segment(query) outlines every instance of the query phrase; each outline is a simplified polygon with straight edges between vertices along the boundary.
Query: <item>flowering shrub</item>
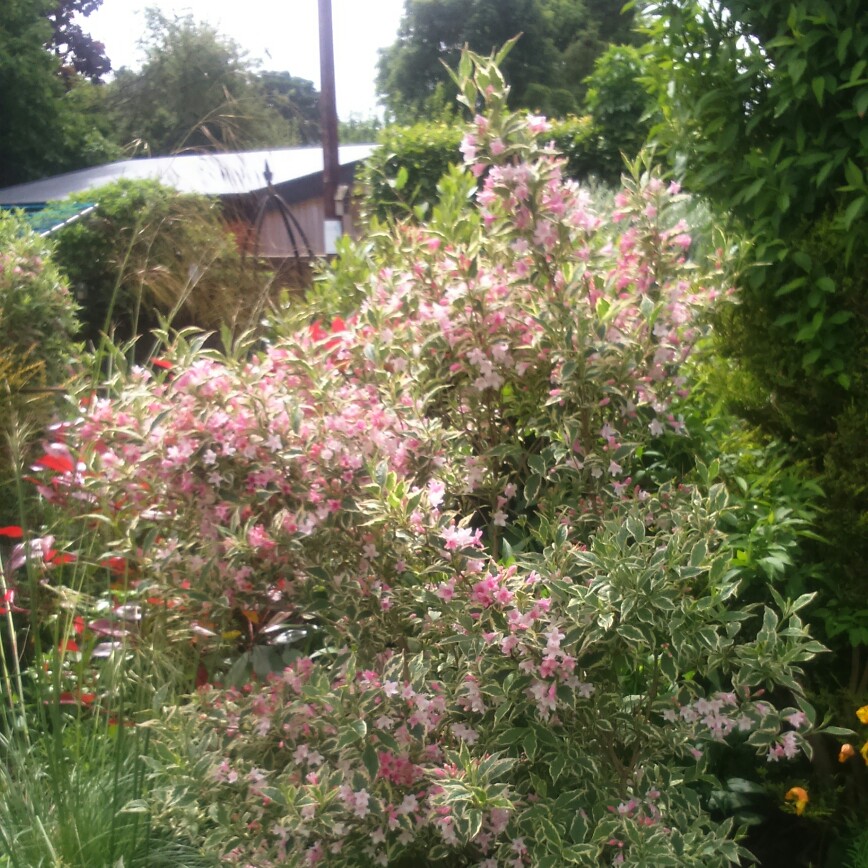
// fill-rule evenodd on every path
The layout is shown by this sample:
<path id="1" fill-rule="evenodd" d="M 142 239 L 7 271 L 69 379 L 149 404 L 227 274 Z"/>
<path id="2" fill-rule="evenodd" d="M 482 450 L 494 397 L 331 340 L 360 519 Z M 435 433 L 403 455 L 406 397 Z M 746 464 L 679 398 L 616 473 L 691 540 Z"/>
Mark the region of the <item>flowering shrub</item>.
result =
<path id="1" fill-rule="evenodd" d="M 74 339 L 79 328 L 76 303 L 54 261 L 51 245 L 31 230 L 24 220 L 4 210 L 0 210 L 0 333 L 2 340 L 0 351 L 0 523 L 17 516 L 17 506 L 10 482 L 19 468 L 15 465 L 24 458 L 34 433 L 43 427 L 54 406 L 52 390 L 60 386 L 70 377 L 73 358 L 77 349 Z"/>
<path id="2" fill-rule="evenodd" d="M 180 340 L 158 374 L 138 368 L 106 398 L 93 400 L 47 449 L 42 493 L 95 526 L 103 549 L 127 565 L 130 593 L 142 606 L 142 620 L 169 616 L 218 657 L 241 660 L 222 687 L 223 671 L 161 726 L 165 756 L 152 809 L 158 819 L 233 865 L 539 865 L 590 864 L 725 865 L 742 857 L 732 822 L 710 817 L 707 800 L 716 755 L 730 747 L 753 749 L 766 762 L 784 761 L 803 749 L 816 721 L 798 686 L 799 666 L 818 652 L 797 613 L 811 598 L 744 607 L 720 520 L 729 507 L 713 466 L 683 477 L 659 460 L 660 447 L 683 430 L 678 408 L 689 392 L 685 369 L 715 283 L 687 260 L 692 238 L 670 212 L 681 191 L 637 170 L 608 210 L 563 176 L 561 159 L 536 141 L 547 122 L 506 112 L 504 83 L 493 63 L 467 54 L 458 73 L 463 101 L 487 103 L 461 144 L 467 168 L 444 178 L 440 203 L 425 226 L 399 226 L 361 291 L 364 301 L 350 318 L 310 324 L 286 314 L 265 349 L 217 357 Z"/>

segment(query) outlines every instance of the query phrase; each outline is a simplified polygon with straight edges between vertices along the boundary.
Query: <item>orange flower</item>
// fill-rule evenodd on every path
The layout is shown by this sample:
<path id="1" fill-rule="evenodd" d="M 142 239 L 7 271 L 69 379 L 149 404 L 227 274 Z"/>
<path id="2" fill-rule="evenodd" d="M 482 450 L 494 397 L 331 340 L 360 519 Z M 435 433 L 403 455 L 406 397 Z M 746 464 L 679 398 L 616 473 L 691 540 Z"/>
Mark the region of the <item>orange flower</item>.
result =
<path id="1" fill-rule="evenodd" d="M 841 746 L 838 756 L 838 763 L 844 763 L 854 756 L 856 752 L 852 744 L 847 743 Z"/>
<path id="2" fill-rule="evenodd" d="M 861 723 L 868 724 L 868 705 L 866 705 L 856 710 L 856 714 Z"/>
<path id="3" fill-rule="evenodd" d="M 792 787 L 786 794 L 785 801 L 795 801 L 795 813 L 800 816 L 803 814 L 805 807 L 809 801 L 809 797 L 807 791 L 801 787 Z"/>

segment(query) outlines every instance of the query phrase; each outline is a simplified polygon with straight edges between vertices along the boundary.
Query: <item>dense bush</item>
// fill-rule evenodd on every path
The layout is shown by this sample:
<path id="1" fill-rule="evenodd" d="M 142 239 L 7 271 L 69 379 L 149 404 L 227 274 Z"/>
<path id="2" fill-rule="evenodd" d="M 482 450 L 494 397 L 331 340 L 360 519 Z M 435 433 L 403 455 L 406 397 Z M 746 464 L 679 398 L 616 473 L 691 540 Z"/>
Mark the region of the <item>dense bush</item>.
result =
<path id="1" fill-rule="evenodd" d="M 640 80 L 646 72 L 644 56 L 637 47 L 625 45 L 612 45 L 596 59 L 593 72 L 586 81 L 588 89 L 585 104 L 592 124 L 595 141 L 594 152 L 599 163 L 597 173 L 606 179 L 617 180 L 624 167 L 624 158 L 634 159 L 646 142 L 655 114 L 655 105 Z"/>
<path id="2" fill-rule="evenodd" d="M 56 402 L 51 390 L 64 384 L 71 375 L 71 367 L 76 350 L 75 340 L 79 327 L 76 304 L 68 289 L 67 282 L 53 261 L 53 252 L 49 244 L 30 230 L 25 222 L 6 212 L 0 211 L 0 333 L 3 337 L 0 349 L 0 490 L 7 491 L 13 474 L 12 451 L 23 450 L 17 459 L 24 460 L 28 437 L 39 433 Z M 4 512 L 10 508 L 4 495 L 0 494 Z"/>
<path id="3" fill-rule="evenodd" d="M 460 129 L 453 124 L 439 123 L 421 123 L 410 127 L 388 126 L 380 134 L 378 147 L 365 163 L 365 212 L 382 220 L 389 214 L 404 218 L 415 207 L 429 208 L 438 198 L 437 185 L 449 167 L 460 159 L 458 148 L 461 137 Z"/>
<path id="4" fill-rule="evenodd" d="M 391 215 L 400 219 L 414 213 L 422 219 L 439 197 L 438 185 L 447 168 L 460 162 L 460 128 L 454 124 L 436 123 L 420 123 L 411 127 L 389 126 L 380 135 L 379 146 L 365 163 L 365 212 L 381 220 Z M 625 114 L 634 113 L 635 129 L 627 133 L 622 115 L 616 121 L 607 113 L 599 126 L 592 116 L 570 117 L 548 123 L 540 141 L 549 142 L 567 159 L 566 173 L 568 177 L 584 181 L 595 179 L 611 184 L 617 184 L 624 169 L 624 156 L 633 158 L 638 153 L 641 137 L 638 107 L 631 102 L 624 109 Z"/>
<path id="5" fill-rule="evenodd" d="M 101 332 L 113 332 L 118 340 L 126 340 L 154 329 L 163 316 L 179 327 L 190 325 L 217 330 L 222 324 L 245 327 L 254 322 L 263 302 L 263 275 L 247 268 L 217 203 L 205 197 L 179 194 L 152 181 L 127 181 L 121 180 L 73 200 L 83 204 L 96 203 L 95 211 L 57 231 L 57 261 L 68 275 L 81 304 L 86 338 L 98 344 Z"/>
<path id="6" fill-rule="evenodd" d="M 868 611 L 863 600 L 868 500 L 863 445 L 868 435 L 868 357 L 865 298 L 868 251 L 864 226 L 868 197 L 865 169 L 868 146 L 864 118 L 868 103 L 865 55 L 868 50 L 868 16 L 859 0 L 794 4 L 732 0 L 711 4 L 665 0 L 645 4 L 649 62 L 645 83 L 655 91 L 662 116 L 653 134 L 688 189 L 707 198 L 732 225 L 741 251 L 740 304 L 720 319 L 721 352 L 729 354 L 740 371 L 727 395 L 733 406 L 792 448 L 794 457 L 829 497 L 819 528 L 830 544 L 815 556 L 827 567 L 827 636 L 841 651 L 822 680 L 837 682 L 849 706 L 855 686 L 868 684 L 864 648 L 868 633 Z"/>
<path id="7" fill-rule="evenodd" d="M 732 507 L 717 464 L 667 462 L 684 435 L 689 363 L 720 277 L 687 260 L 692 237 L 674 213 L 680 190 L 640 171 L 615 198 L 601 204 L 566 176 L 564 160 L 539 141 L 547 122 L 507 112 L 499 71 L 467 54 L 458 74 L 465 105 L 487 104 L 460 143 L 466 167 L 447 174 L 427 224 L 401 223 L 350 259 L 353 276 L 370 262 L 353 316 L 309 323 L 289 312 L 276 319 L 268 346 L 222 357 L 180 337 L 157 373 L 137 368 L 110 384 L 46 448 L 41 492 L 92 540 L 76 567 L 109 562 L 125 579 L 115 625 L 134 611 L 137 632 L 172 636 L 204 664 L 202 692 L 161 720 L 151 817 L 227 863 L 245 865 L 561 865 L 568 864 L 727 865 L 742 857 L 733 818 L 711 814 L 719 758 L 733 751 L 773 763 L 798 755 L 816 722 L 799 686 L 800 666 L 820 651 L 797 614 L 811 595 L 789 602 L 772 590 L 761 604 L 742 601 L 735 545 L 722 531 Z M 31 541 L 30 570 L 50 572 L 53 562 Z M 749 511 L 736 504 L 740 533 L 749 533 Z"/>

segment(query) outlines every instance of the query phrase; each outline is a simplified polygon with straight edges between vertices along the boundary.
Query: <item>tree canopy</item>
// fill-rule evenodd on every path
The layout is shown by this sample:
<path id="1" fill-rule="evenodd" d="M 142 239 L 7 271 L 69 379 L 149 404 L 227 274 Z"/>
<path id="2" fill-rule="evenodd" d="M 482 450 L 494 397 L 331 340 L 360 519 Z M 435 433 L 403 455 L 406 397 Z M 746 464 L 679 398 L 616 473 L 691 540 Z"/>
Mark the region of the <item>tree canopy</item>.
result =
<path id="1" fill-rule="evenodd" d="M 94 78 L 107 66 L 97 58 L 99 44 L 89 40 L 78 27 L 71 31 L 69 15 L 75 5 L 81 6 L 84 0 L 56 3 L 51 0 L 5 0 L 0 20 L 0 187 L 102 161 L 113 151 L 99 123 L 89 113 L 98 98 L 89 90 L 94 87 L 78 75 L 76 70 L 81 69 Z M 96 8 L 102 0 L 90 0 L 89 8 Z"/>
<path id="2" fill-rule="evenodd" d="M 94 82 L 102 79 L 112 68 L 103 43 L 94 39 L 81 28 L 73 19 L 78 16 L 88 16 L 102 5 L 103 0 L 54 0 L 54 4 L 46 16 L 52 27 L 52 36 L 49 45 L 62 61 L 64 70 L 74 72 Z"/>
<path id="3" fill-rule="evenodd" d="M 865 361 L 850 356 L 864 334 L 864 271 L 852 267 L 866 256 L 865 234 L 856 230 L 868 207 L 868 182 L 864 173 L 868 154 L 866 53 L 868 49 L 868 12 L 861 0 L 786 4 L 740 0 L 691 2 L 668 0 L 650 5 L 648 50 L 659 73 L 646 79 L 658 94 L 663 120 L 653 133 L 691 190 L 709 197 L 723 213 L 733 215 L 753 238 L 742 324 L 752 340 L 742 348 L 779 392 L 794 399 L 790 412 L 800 419 L 831 417 Z M 782 356 L 769 366 L 770 336 Z"/>
<path id="4" fill-rule="evenodd" d="M 518 34 L 523 34 L 504 63 L 504 73 L 511 86 L 511 104 L 563 114 L 576 109 L 584 93 L 583 79 L 592 71 L 594 60 L 610 42 L 630 41 L 632 12 L 622 10 L 622 0 L 407 0 L 396 43 L 380 52 L 377 89 L 388 111 L 402 122 L 437 113 L 452 105 L 454 92 L 444 65 L 454 67 L 465 44 L 479 53 L 490 53 Z"/>
<path id="5" fill-rule="evenodd" d="M 139 72 L 122 67 L 110 87 L 108 101 L 121 141 L 152 155 L 165 155 L 184 149 L 235 149 L 288 144 L 294 141 L 290 124 L 268 100 L 241 48 L 208 24 L 196 22 L 191 15 L 170 18 L 155 10 L 148 10 L 147 31 L 141 41 L 147 59 Z"/>
<path id="6" fill-rule="evenodd" d="M 848 631 L 854 645 L 867 642 L 868 612 L 864 604 L 864 566 L 868 553 L 868 486 L 864 445 L 868 434 L 868 313 L 865 306 L 868 242 L 864 222 L 868 206 L 868 74 L 868 9 L 862 0 L 816 0 L 781 4 L 775 0 L 667 0 L 646 4 L 649 40 L 645 49 L 657 73 L 645 79 L 657 95 L 663 120 L 652 133 L 687 188 L 708 198 L 735 228 L 742 260 L 739 303 L 722 323 L 727 352 L 738 362 L 736 383 L 748 384 L 733 394 L 750 417 L 794 445 L 817 469 L 830 507 L 823 531 L 834 544 L 826 552 L 837 598 L 846 600 L 847 621 L 839 617 L 832 634 Z"/>
<path id="7" fill-rule="evenodd" d="M 294 140 L 301 144 L 312 144 L 320 142 L 320 95 L 311 81 L 294 76 L 286 71 L 265 71 L 258 74 L 257 78 L 263 89 L 268 105 L 276 111 L 290 126 Z"/>

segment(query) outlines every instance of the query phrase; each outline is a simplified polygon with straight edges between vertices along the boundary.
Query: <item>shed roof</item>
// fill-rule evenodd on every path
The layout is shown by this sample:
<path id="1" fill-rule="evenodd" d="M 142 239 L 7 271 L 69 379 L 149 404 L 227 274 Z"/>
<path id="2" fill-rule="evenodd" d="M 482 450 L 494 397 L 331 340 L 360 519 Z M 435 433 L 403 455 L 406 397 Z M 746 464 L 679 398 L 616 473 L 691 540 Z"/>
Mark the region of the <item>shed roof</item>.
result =
<path id="1" fill-rule="evenodd" d="M 275 186 L 317 175 L 323 171 L 323 153 L 320 147 L 282 149 L 225 153 L 189 154 L 122 161 L 72 172 L 40 180 L 0 189 L 0 205 L 26 205 L 63 199 L 71 194 L 93 189 L 123 178 L 156 180 L 183 193 L 195 193 L 212 196 L 242 195 L 264 189 L 267 185 L 264 176 L 266 162 L 272 173 Z M 341 146 L 338 160 L 343 167 L 367 158 L 376 146 L 371 144 Z"/>

